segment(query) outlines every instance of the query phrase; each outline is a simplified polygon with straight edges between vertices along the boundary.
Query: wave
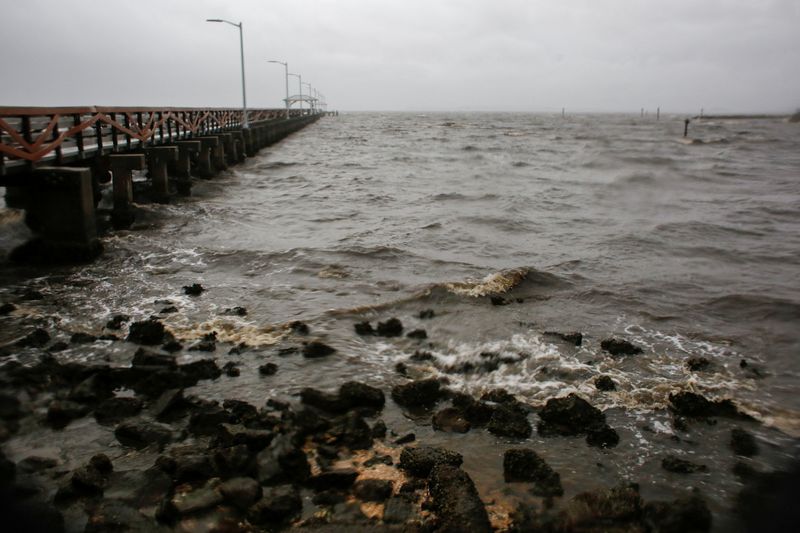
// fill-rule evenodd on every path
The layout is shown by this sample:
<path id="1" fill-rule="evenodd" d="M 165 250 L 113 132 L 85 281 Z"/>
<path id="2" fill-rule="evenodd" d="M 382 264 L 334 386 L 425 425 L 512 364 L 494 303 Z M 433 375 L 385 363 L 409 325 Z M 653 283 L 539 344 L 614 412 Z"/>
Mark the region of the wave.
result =
<path id="1" fill-rule="evenodd" d="M 530 271 L 527 269 L 512 269 L 491 274 L 479 280 L 469 280 L 443 284 L 442 286 L 452 293 L 465 296 L 476 297 L 505 293 L 520 284 L 528 275 Z"/>
<path id="2" fill-rule="evenodd" d="M 731 294 L 712 299 L 697 305 L 698 311 L 714 314 L 722 314 L 740 321 L 776 321 L 800 323 L 800 303 L 791 300 L 760 295 L 744 294 Z"/>

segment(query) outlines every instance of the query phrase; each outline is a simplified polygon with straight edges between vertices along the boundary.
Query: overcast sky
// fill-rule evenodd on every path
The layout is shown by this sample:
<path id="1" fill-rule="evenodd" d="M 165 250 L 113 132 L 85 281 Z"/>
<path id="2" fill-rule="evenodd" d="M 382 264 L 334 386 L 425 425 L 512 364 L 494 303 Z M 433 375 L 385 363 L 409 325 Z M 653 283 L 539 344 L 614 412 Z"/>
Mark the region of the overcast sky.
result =
<path id="1" fill-rule="evenodd" d="M 0 0 L 0 105 L 94 105 L 241 106 L 238 29 L 232 26 L 204 22 L 207 17 L 243 21 L 248 103 L 250 107 L 281 107 L 284 94 L 283 66 L 267 63 L 267 59 L 282 60 L 326 96 L 330 108 L 345 110 L 479 110 L 534 111 L 638 111 L 641 107 L 678 112 L 791 111 L 800 106 L 800 0 Z M 297 93 L 297 78 L 290 78 L 292 93 Z"/>

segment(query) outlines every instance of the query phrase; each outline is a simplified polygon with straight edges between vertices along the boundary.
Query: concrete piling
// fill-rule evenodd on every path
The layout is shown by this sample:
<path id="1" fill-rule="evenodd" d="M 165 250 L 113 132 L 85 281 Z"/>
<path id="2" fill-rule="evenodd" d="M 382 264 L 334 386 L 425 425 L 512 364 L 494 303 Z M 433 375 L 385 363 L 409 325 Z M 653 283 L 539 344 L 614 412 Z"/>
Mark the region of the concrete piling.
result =
<path id="1" fill-rule="evenodd" d="M 161 203 L 167 203 L 169 198 L 168 163 L 178 160 L 178 148 L 171 146 L 159 146 L 147 149 L 148 168 L 151 181 L 151 189 L 154 201 Z"/>
<path id="2" fill-rule="evenodd" d="M 133 194 L 132 185 L 132 171 L 145 169 L 145 158 L 143 154 L 116 154 L 109 156 L 110 165 L 113 177 L 113 198 L 112 225 L 117 229 L 129 227 L 135 219 L 132 205 Z"/>
<path id="3" fill-rule="evenodd" d="M 203 178 L 212 178 L 216 173 L 212 164 L 212 154 L 216 149 L 219 142 L 218 137 L 208 136 L 196 138 L 201 144 L 201 146 L 197 161 L 197 175 Z"/>
<path id="4" fill-rule="evenodd" d="M 216 172 L 222 171 L 228 168 L 226 161 L 225 134 L 218 134 L 214 136 L 218 141 L 216 145 L 212 150 L 211 155 L 211 163 Z"/>
<path id="5" fill-rule="evenodd" d="M 246 159 L 246 155 L 244 135 L 242 130 L 230 132 L 233 138 L 234 143 L 234 147 L 236 151 L 236 163 L 243 163 Z"/>
<path id="6" fill-rule="evenodd" d="M 236 151 L 235 142 L 232 133 L 222 133 L 218 135 L 220 137 L 224 151 L 224 160 L 227 166 L 235 165 L 238 161 L 238 157 Z"/>
<path id="7" fill-rule="evenodd" d="M 175 178 L 175 183 L 178 194 L 182 196 L 189 196 L 191 193 L 191 167 L 192 159 L 196 157 L 201 151 L 201 141 L 179 141 L 175 143 L 178 150 L 178 158 L 170 164 L 168 169 L 169 175 Z"/>

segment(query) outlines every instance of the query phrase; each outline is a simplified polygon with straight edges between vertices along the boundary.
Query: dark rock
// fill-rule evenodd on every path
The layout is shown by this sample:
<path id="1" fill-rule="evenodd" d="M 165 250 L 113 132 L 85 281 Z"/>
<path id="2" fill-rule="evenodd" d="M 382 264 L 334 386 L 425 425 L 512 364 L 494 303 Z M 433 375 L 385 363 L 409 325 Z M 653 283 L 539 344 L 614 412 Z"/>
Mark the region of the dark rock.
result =
<path id="1" fill-rule="evenodd" d="M 698 533 L 711 531 L 712 515 L 704 499 L 695 493 L 689 497 L 679 498 L 670 502 L 649 502 L 643 506 L 643 521 L 650 531 L 662 533 L 678 533 L 691 532 Z"/>
<path id="2" fill-rule="evenodd" d="M 330 393 L 307 387 L 300 390 L 300 398 L 302 403 L 330 413 L 341 413 L 346 411 L 348 407 L 340 398 L 337 394 Z"/>
<path id="3" fill-rule="evenodd" d="M 302 511 L 302 498 L 295 487 L 288 485 L 265 489 L 262 498 L 251 507 L 248 513 L 248 517 L 249 521 L 257 525 L 278 525 L 287 521 Z"/>
<path id="4" fill-rule="evenodd" d="M 47 348 L 47 351 L 51 353 L 56 353 L 61 352 L 69 348 L 69 344 L 63 341 L 57 341 Z"/>
<path id="5" fill-rule="evenodd" d="M 469 475 L 458 467 L 447 465 L 437 465 L 431 470 L 429 478 L 429 489 L 434 509 L 439 520 L 439 526 L 438 531 L 446 532 L 467 531 L 474 533 L 492 531 L 487 512 L 480 498 L 477 490 Z"/>
<path id="6" fill-rule="evenodd" d="M 280 435 L 275 437 L 269 447 L 261 451 L 256 457 L 257 469 L 257 478 L 262 485 L 274 485 L 289 482 L 303 483 L 311 476 L 311 468 L 305 453 L 296 447 L 289 435 Z"/>
<path id="7" fill-rule="evenodd" d="M 49 457 L 32 456 L 28 456 L 17 464 L 20 470 L 27 472 L 39 472 L 56 467 L 60 463 L 57 459 Z M 2 475 L 0 475 L 0 486 L 3 482 Z"/>
<path id="8" fill-rule="evenodd" d="M 498 295 L 493 295 L 491 296 L 490 297 L 490 301 L 493 306 L 504 306 L 508 305 L 512 303 L 512 301 Z"/>
<path id="9" fill-rule="evenodd" d="M 394 368 L 397 373 L 401 375 L 406 376 L 408 375 L 408 368 L 406 364 L 402 362 L 398 362 L 395 366 Z"/>
<path id="10" fill-rule="evenodd" d="M 315 491 L 321 491 L 333 489 L 342 490 L 346 490 L 351 487 L 359 475 L 356 470 L 349 468 L 338 469 L 325 471 L 310 477 L 307 481 L 307 485 Z"/>
<path id="11" fill-rule="evenodd" d="M 741 461 L 737 461 L 732 468 L 734 475 L 741 480 L 751 480 L 758 477 L 760 473 L 750 465 L 745 463 Z"/>
<path id="12" fill-rule="evenodd" d="M 139 449 L 155 444 L 160 448 L 167 444 L 172 438 L 172 434 L 169 427 L 158 424 L 145 422 L 140 420 L 125 421 L 116 428 L 114 434 L 118 441 L 123 445 Z"/>
<path id="13" fill-rule="evenodd" d="M 108 481 L 107 473 L 101 472 L 92 466 L 85 466 L 75 470 L 70 480 L 73 487 L 77 493 L 85 495 L 101 494 L 107 485 Z"/>
<path id="14" fill-rule="evenodd" d="M 434 318 L 435 314 L 434 310 L 432 309 L 428 309 L 426 310 L 421 310 L 419 314 L 419 318 L 424 320 L 426 319 L 430 319 Z"/>
<path id="15" fill-rule="evenodd" d="M 373 479 L 365 479 L 356 482 L 353 486 L 353 493 L 360 500 L 368 502 L 382 502 L 387 500 L 392 494 L 393 488 L 393 484 L 391 480 Z"/>
<path id="16" fill-rule="evenodd" d="M 294 333 L 302 335 L 307 335 L 311 332 L 309 326 L 305 323 L 301 321 L 294 321 L 289 324 L 289 327 Z"/>
<path id="17" fill-rule="evenodd" d="M 232 308 L 226 308 L 223 312 L 223 314 L 233 316 L 241 316 L 239 317 L 247 316 L 248 312 L 246 308 L 240 306 L 236 306 Z"/>
<path id="18" fill-rule="evenodd" d="M 171 314 L 176 313 L 180 310 L 175 306 L 173 305 L 162 308 L 159 312 L 159 314 Z"/>
<path id="19" fill-rule="evenodd" d="M 222 372 L 214 360 L 208 359 L 203 359 L 179 366 L 178 370 L 186 378 L 184 383 L 195 383 L 200 380 L 216 379 L 221 376 Z"/>
<path id="20" fill-rule="evenodd" d="M 161 354 L 150 351 L 140 347 L 135 353 L 131 363 L 131 367 L 160 368 L 164 368 L 172 370 L 177 369 L 177 364 L 174 356 Z"/>
<path id="21" fill-rule="evenodd" d="M 245 352 L 250 348 L 246 343 L 242 342 L 236 346 L 231 348 L 228 353 L 230 355 L 239 355 Z"/>
<path id="22" fill-rule="evenodd" d="M 409 357 L 409 360 L 416 362 L 432 361 L 434 358 L 433 354 L 427 351 L 417 350 L 414 354 Z"/>
<path id="23" fill-rule="evenodd" d="M 204 289 L 202 285 L 197 283 L 187 286 L 183 286 L 184 294 L 191 296 L 198 296 L 203 293 L 205 289 Z"/>
<path id="24" fill-rule="evenodd" d="M 223 401 L 223 408 L 230 412 L 238 422 L 245 423 L 258 419 L 259 415 L 258 410 L 256 407 L 245 401 L 233 399 L 227 399 Z"/>
<path id="25" fill-rule="evenodd" d="M 38 301 L 44 299 L 44 295 L 39 291 L 34 289 L 26 288 L 22 293 L 20 299 L 24 301 Z"/>
<path id="26" fill-rule="evenodd" d="M 202 340 L 189 347 L 189 351 L 214 352 L 216 349 L 216 342 L 212 340 Z"/>
<path id="27" fill-rule="evenodd" d="M 755 473 L 752 478 L 746 479 L 745 486 L 736 497 L 733 504 L 744 530 L 750 532 L 762 531 L 777 532 L 795 531 L 800 520 L 800 508 L 797 504 L 797 489 L 800 484 L 800 463 L 795 459 L 786 470 L 764 473 Z"/>
<path id="28" fill-rule="evenodd" d="M 98 337 L 98 340 L 105 341 L 117 342 L 121 340 L 121 338 L 116 335 L 112 334 L 103 334 Z"/>
<path id="29" fill-rule="evenodd" d="M 62 401 L 56 400 L 49 405 L 47 413 L 47 421 L 49 425 L 55 429 L 62 429 L 68 425 L 72 420 L 82 417 L 89 413 L 90 409 L 88 407 L 72 401 Z"/>
<path id="30" fill-rule="evenodd" d="M 436 403 L 441 397 L 440 382 L 436 379 L 428 379 L 415 381 L 395 386 L 392 390 L 392 399 L 399 405 L 410 408 L 430 406 Z"/>
<path id="31" fill-rule="evenodd" d="M 22 413 L 20 401 L 15 397 L 11 395 L 3 393 L 0 393 L 0 419 L 6 420 L 17 419 L 21 417 L 23 413 Z"/>
<path id="32" fill-rule="evenodd" d="M 612 391 L 616 390 L 616 385 L 610 377 L 606 375 L 601 375 L 596 378 L 594 382 L 597 389 L 603 391 Z"/>
<path id="33" fill-rule="evenodd" d="M 391 497 L 385 504 L 383 516 L 383 522 L 386 524 L 403 524 L 412 518 L 412 511 L 413 511 L 411 502 L 406 497 Z"/>
<path id="34" fill-rule="evenodd" d="M 402 335 L 403 330 L 403 326 L 401 322 L 396 318 L 391 318 L 385 322 L 378 322 L 376 330 L 376 334 L 380 336 L 387 337 L 396 337 Z"/>
<path id="35" fill-rule="evenodd" d="M 440 465 L 446 465 L 457 467 L 461 465 L 463 461 L 462 457 L 459 453 L 436 447 L 405 447 L 401 453 L 400 458 L 399 467 L 413 476 L 418 477 L 427 477 L 435 466 Z"/>
<path id="36" fill-rule="evenodd" d="M 470 423 L 465 417 L 464 413 L 459 409 L 455 407 L 449 407 L 439 411 L 433 415 L 432 424 L 435 430 L 460 433 L 465 433 L 469 431 L 471 427 Z"/>
<path id="37" fill-rule="evenodd" d="M 384 465 L 391 466 L 394 464 L 391 455 L 376 455 L 363 463 L 364 468 L 370 468 L 377 465 Z"/>
<path id="38" fill-rule="evenodd" d="M 363 336 L 375 335 L 376 333 L 372 326 L 368 321 L 363 321 L 365 322 L 355 323 L 354 327 L 356 334 Z"/>
<path id="39" fill-rule="evenodd" d="M 528 438 L 532 433 L 532 427 L 527 418 L 527 413 L 504 404 L 502 404 L 494 409 L 491 417 L 487 425 L 488 431 L 495 435 L 516 438 Z"/>
<path id="40" fill-rule="evenodd" d="M 189 491 L 176 491 L 165 504 L 159 515 L 162 519 L 168 517 L 176 517 L 192 515 L 215 506 L 223 502 L 223 497 L 216 489 L 216 482 L 210 481 L 203 486 Z"/>
<path id="41" fill-rule="evenodd" d="M 125 502 L 114 500 L 100 501 L 96 506 L 91 507 L 88 512 L 89 515 L 84 533 L 106 533 L 128 531 L 134 532 L 155 531 L 163 532 L 164 530 L 156 525 L 151 518 L 146 516 L 134 507 Z"/>
<path id="42" fill-rule="evenodd" d="M 682 416 L 694 418 L 708 417 L 712 416 L 745 419 L 751 418 L 738 411 L 732 401 L 728 400 L 711 401 L 699 394 L 684 391 L 679 393 L 670 394 L 669 398 L 671 410 L 675 413 Z"/>
<path id="43" fill-rule="evenodd" d="M 220 448 L 215 451 L 212 458 L 212 463 L 219 476 L 223 478 L 240 477 L 240 476 L 253 477 L 257 477 L 257 462 L 256 457 L 245 443 L 238 445 Z"/>
<path id="44" fill-rule="evenodd" d="M 278 370 L 278 366 L 274 363 L 269 362 L 259 366 L 259 374 L 265 376 L 270 376 L 276 374 Z"/>
<path id="45" fill-rule="evenodd" d="M 319 506 L 323 505 L 326 506 L 333 506 L 345 502 L 348 497 L 347 493 L 336 490 L 326 490 L 314 494 L 312 498 L 312 503 Z"/>
<path id="46" fill-rule="evenodd" d="M 395 440 L 395 444 L 406 444 L 412 442 L 416 440 L 416 435 L 412 432 L 413 433 L 408 433 L 402 436 Z"/>
<path id="47" fill-rule="evenodd" d="M 539 413 L 540 421 L 538 425 L 539 432 L 544 435 L 555 434 L 568 436 L 585 433 L 592 429 L 605 427 L 605 415 L 598 409 L 592 406 L 586 401 L 573 393 L 565 397 L 549 399 L 544 407 Z"/>
<path id="48" fill-rule="evenodd" d="M 247 477 L 237 477 L 224 482 L 217 489 L 226 501 L 231 504 L 240 509 L 247 509 L 262 497 L 262 489 L 259 483 L 254 479 Z"/>
<path id="49" fill-rule="evenodd" d="M 100 371 L 91 375 L 82 381 L 72 389 L 69 395 L 69 399 L 86 403 L 93 403 L 113 396 L 113 391 L 114 385 L 108 378 L 108 373 L 104 371 Z"/>
<path id="50" fill-rule="evenodd" d="M 272 431 L 264 429 L 255 429 L 249 428 L 239 425 L 225 424 L 221 424 L 218 435 L 218 442 L 223 443 L 228 446 L 244 444 L 253 452 L 258 452 L 269 446 L 275 435 Z"/>
<path id="51" fill-rule="evenodd" d="M 166 471 L 169 470 L 176 483 L 191 483 L 204 482 L 215 475 L 215 469 L 213 468 L 211 458 L 199 447 L 188 447 L 188 448 L 173 450 L 173 455 L 169 458 L 173 463 L 167 466 L 166 462 L 161 464 L 161 468 Z"/>
<path id="52" fill-rule="evenodd" d="M 130 321 L 130 317 L 126 315 L 119 314 L 113 316 L 106 324 L 107 329 L 117 330 L 121 329 L 122 325 L 127 322 Z"/>
<path id="53" fill-rule="evenodd" d="M 740 428 L 734 428 L 731 432 L 731 437 L 730 444 L 732 449 L 736 455 L 750 457 L 758 454 L 759 448 L 756 440 L 752 434 Z"/>
<path id="54" fill-rule="evenodd" d="M 328 345 L 318 341 L 312 341 L 304 344 L 302 351 L 303 356 L 307 358 L 319 358 L 331 355 L 337 351 Z"/>
<path id="55" fill-rule="evenodd" d="M 96 408 L 94 414 L 95 418 L 99 423 L 104 425 L 115 424 L 127 418 L 137 415 L 142 409 L 142 401 L 134 397 L 115 397 L 104 400 Z"/>
<path id="56" fill-rule="evenodd" d="M 175 353 L 183 349 L 183 345 L 179 342 L 175 340 L 170 340 L 164 344 L 161 348 L 165 351 L 171 353 Z"/>
<path id="57" fill-rule="evenodd" d="M 706 466 L 694 463 L 679 458 L 673 455 L 668 455 L 662 459 L 662 468 L 670 472 L 683 474 L 687 474 L 699 472 L 705 472 L 708 470 Z"/>
<path id="58" fill-rule="evenodd" d="M 14 304 L 8 303 L 3 303 L 5 304 L 0 305 L 0 316 L 5 316 L 16 310 L 17 308 Z"/>
<path id="59" fill-rule="evenodd" d="M 189 383 L 185 376 L 181 373 L 177 371 L 165 370 L 158 370 L 158 371 L 146 374 L 144 378 L 135 382 L 132 387 L 136 392 L 149 398 L 157 398 L 166 391 L 172 389 L 177 386 L 180 387 L 193 385 L 195 383 Z"/>
<path id="60" fill-rule="evenodd" d="M 372 435 L 373 439 L 385 439 L 388 429 L 384 421 L 382 420 L 378 420 L 373 424 L 372 431 Z"/>
<path id="61" fill-rule="evenodd" d="M 190 417 L 188 428 L 189 432 L 196 435 L 215 435 L 219 430 L 221 424 L 230 423 L 234 421 L 230 413 L 218 406 L 215 406 L 194 412 Z"/>
<path id="62" fill-rule="evenodd" d="M 560 475 L 556 472 L 532 449 L 510 449 L 505 452 L 503 464 L 505 482 L 534 482 L 532 493 L 538 496 L 546 497 L 563 495 L 563 490 L 560 480 Z"/>
<path id="63" fill-rule="evenodd" d="M 371 429 L 364 419 L 357 412 L 348 412 L 348 413 L 334 420 L 329 432 L 335 437 L 338 444 L 346 446 L 351 450 L 368 449 L 372 446 L 373 438 Z"/>
<path id="64" fill-rule="evenodd" d="M 70 342 L 74 344 L 81 344 L 92 343 L 96 341 L 97 337 L 93 335 L 86 333 L 81 332 L 77 332 L 71 335 Z"/>
<path id="65" fill-rule="evenodd" d="M 46 344 L 50 342 L 51 338 L 49 334 L 45 329 L 37 328 L 23 338 L 17 341 L 15 345 L 22 348 L 30 347 L 35 348 L 43 348 Z"/>
<path id="66" fill-rule="evenodd" d="M 705 370 L 712 364 L 707 358 L 703 357 L 692 357 L 687 360 L 686 363 L 687 368 L 692 371 L 700 371 Z"/>
<path id="67" fill-rule="evenodd" d="M 581 346 L 583 338 L 582 333 L 578 332 L 573 332 L 563 333 L 551 331 L 546 331 L 545 335 L 553 336 L 576 346 Z"/>
<path id="68" fill-rule="evenodd" d="M 427 332 L 423 329 L 415 329 L 407 334 L 407 337 L 410 338 L 419 340 L 423 340 L 428 338 Z"/>
<path id="69" fill-rule="evenodd" d="M 127 341 L 145 345 L 154 345 L 163 344 L 166 340 L 167 336 L 167 332 L 164 326 L 159 320 L 151 318 L 147 320 L 132 323 L 129 330 Z"/>
<path id="70" fill-rule="evenodd" d="M 224 374 L 229 377 L 236 377 L 240 376 L 240 370 L 238 367 L 237 363 L 232 362 L 228 362 L 221 368 Z"/>
<path id="71" fill-rule="evenodd" d="M 95 469 L 99 472 L 105 475 L 110 474 L 113 470 L 113 464 L 111 460 L 104 454 L 100 453 L 95 455 L 90 459 L 89 466 Z"/>
<path id="72" fill-rule="evenodd" d="M 631 484 L 612 488 L 578 494 L 568 503 L 564 512 L 564 524 L 572 526 L 575 531 L 590 531 L 599 524 L 612 524 L 622 531 L 642 531 L 636 527 L 641 514 L 642 503 L 637 485 Z M 625 529 L 626 525 L 631 529 Z"/>
<path id="73" fill-rule="evenodd" d="M 494 412 L 495 408 L 483 401 L 478 401 L 466 394 L 456 393 L 451 400 L 453 405 L 461 410 L 464 414 L 465 418 L 469 421 L 472 426 L 479 427 L 484 426 L 489 423 Z M 516 403 L 516 399 L 512 397 L 514 404 Z"/>
<path id="74" fill-rule="evenodd" d="M 3 531 L 26 533 L 60 533 L 65 531 L 64 516 L 53 506 L 29 499 L 21 501 L 11 502 L 3 507 Z"/>
<path id="75" fill-rule="evenodd" d="M 351 381 L 343 384 L 339 390 L 339 399 L 346 405 L 348 409 L 361 408 L 378 411 L 382 409 L 385 403 L 385 397 L 383 393 L 380 389 L 358 382 Z"/>
<path id="76" fill-rule="evenodd" d="M 601 348 L 614 356 L 625 355 L 635 355 L 643 353 L 643 350 L 639 347 L 634 345 L 627 340 L 615 338 L 609 338 L 601 341 Z"/>
<path id="77" fill-rule="evenodd" d="M 611 448 L 616 446 L 619 442 L 618 432 L 606 424 L 602 427 L 596 428 L 590 428 L 587 432 L 586 442 L 590 446 L 605 448 Z"/>
<path id="78" fill-rule="evenodd" d="M 166 421 L 171 419 L 173 414 L 180 410 L 187 405 L 183 395 L 183 389 L 167 389 L 151 405 L 149 409 L 150 414 L 157 420 L 162 421 Z"/>

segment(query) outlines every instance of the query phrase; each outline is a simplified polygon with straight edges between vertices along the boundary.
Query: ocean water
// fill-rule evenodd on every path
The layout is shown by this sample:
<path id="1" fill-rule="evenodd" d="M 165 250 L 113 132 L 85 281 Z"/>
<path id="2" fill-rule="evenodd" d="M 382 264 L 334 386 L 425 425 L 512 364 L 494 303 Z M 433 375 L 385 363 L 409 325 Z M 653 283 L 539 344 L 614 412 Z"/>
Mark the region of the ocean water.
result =
<path id="1" fill-rule="evenodd" d="M 414 430 L 419 440 L 460 450 L 484 500 L 503 504 L 526 498 L 523 490 L 502 482 L 502 452 L 519 444 L 535 448 L 560 474 L 568 497 L 588 488 L 638 481 L 646 499 L 673 498 L 696 486 L 708 498 L 718 530 L 735 530 L 734 498 L 742 483 L 729 471 L 737 459 L 728 447 L 730 427 L 741 426 L 757 435 L 762 451 L 750 464 L 760 470 L 776 470 L 796 455 L 800 421 L 800 126 L 776 120 L 700 120 L 691 122 L 688 139 L 683 138 L 683 118 L 598 115 L 352 113 L 323 119 L 213 179 L 194 183 L 193 196 L 168 205 L 142 204 L 134 228 L 104 236 L 105 255 L 89 266 L 41 270 L 0 262 L 0 302 L 15 301 L 20 309 L 4 320 L 0 343 L 14 341 L 33 322 L 57 331 L 101 333 L 110 315 L 160 316 L 179 338 L 190 341 L 214 330 L 221 341 L 254 346 L 234 357 L 220 347 L 216 359 L 240 363 L 243 375 L 199 384 L 195 393 L 214 399 L 240 398 L 261 406 L 270 397 L 292 399 L 303 386 L 332 389 L 353 378 L 388 390 L 405 379 L 394 368 L 403 361 L 412 377 L 446 377 L 451 388 L 476 394 L 500 386 L 534 406 L 574 391 L 602 409 L 621 436 L 620 446 L 609 450 L 590 449 L 581 438 L 533 436 L 523 443 L 500 439 L 480 430 L 457 436 L 432 431 L 429 417 L 415 417 L 390 405 L 383 417 L 396 434 Z M 739 423 L 720 419 L 716 426 L 694 425 L 686 435 L 672 428 L 666 407 L 669 393 L 690 389 L 712 398 L 730 399 L 758 422 Z M 122 343 L 99 342 L 58 353 L 59 359 L 126 363 L 136 347 Z M 311 335 L 337 348 L 335 356 L 314 361 L 280 351 L 305 341 L 286 326 L 297 319 L 309 324 Z M 425 329 L 428 339 L 360 337 L 352 330 L 355 322 L 384 320 L 398 317 L 407 331 Z M 4 253 L 27 237 L 19 213 L 0 210 L 0 250 Z M 709 473 L 682 476 L 662 471 L 659 460 L 668 452 L 708 465 Z M 642 355 L 613 358 L 599 348 L 602 338 L 623 337 L 645 349 Z M 584 343 L 577 348 L 545 332 L 582 332 Z M 618 384 L 615 392 L 598 392 L 592 382 L 604 373 Z M 712 365 L 705 371 L 690 371 L 685 364 L 690 357 L 706 357 Z M 35 432 L 12 440 L 11 447 L 34 446 L 42 434 Z M 279 365 L 277 376 L 260 377 L 256 368 L 269 360 Z M 198 297 L 184 296 L 182 286 L 199 282 L 208 290 Z M 42 291 L 44 300 L 18 302 L 25 288 Z M 248 309 L 245 317 L 225 313 L 236 305 Z M 494 369 L 481 366 L 489 357 L 504 361 Z M 23 363 L 39 356 L 33 351 L 16 354 Z M 422 362 L 410 358 L 419 349 L 432 355 Z M 87 443 L 67 430 L 64 442 Z M 208 356 L 186 351 L 184 361 Z M 104 443 L 102 427 L 91 442 Z M 431 309 L 434 318 L 420 318 L 420 311 Z M 158 314 L 172 304 L 178 313 Z"/>

